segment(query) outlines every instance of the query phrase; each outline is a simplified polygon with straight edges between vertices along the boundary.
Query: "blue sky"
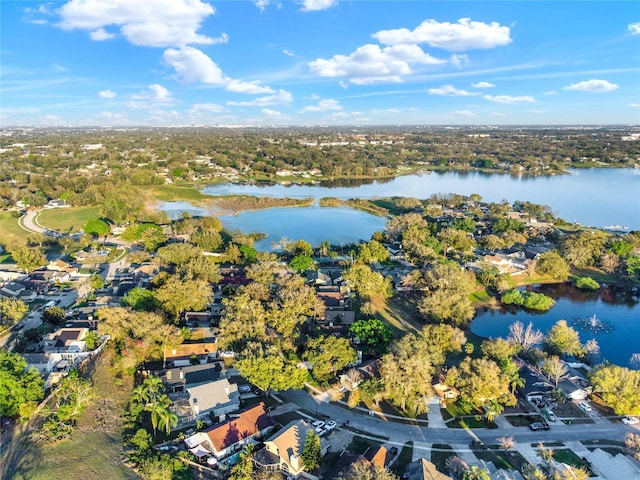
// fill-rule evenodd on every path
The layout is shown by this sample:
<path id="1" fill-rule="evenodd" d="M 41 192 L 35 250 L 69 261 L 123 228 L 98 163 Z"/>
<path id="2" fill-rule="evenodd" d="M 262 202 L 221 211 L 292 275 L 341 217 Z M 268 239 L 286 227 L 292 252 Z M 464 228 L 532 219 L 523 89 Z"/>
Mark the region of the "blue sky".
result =
<path id="1" fill-rule="evenodd" d="M 54 125 L 351 125 L 452 124 L 504 125 L 513 124 L 640 124 L 640 3 L 634 1 L 508 2 L 303 0 L 299 1 L 117 0 L 73 0 L 61 2 L 0 1 L 1 24 L 0 125 Z"/>

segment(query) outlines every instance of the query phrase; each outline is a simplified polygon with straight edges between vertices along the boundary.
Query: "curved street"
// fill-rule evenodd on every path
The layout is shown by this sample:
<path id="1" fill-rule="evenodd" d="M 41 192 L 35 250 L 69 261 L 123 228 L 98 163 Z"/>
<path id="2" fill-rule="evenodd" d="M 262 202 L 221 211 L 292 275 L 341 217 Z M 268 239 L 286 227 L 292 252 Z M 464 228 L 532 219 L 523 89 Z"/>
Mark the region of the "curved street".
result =
<path id="1" fill-rule="evenodd" d="M 638 433 L 638 429 L 631 426 L 607 422 L 584 425 L 553 424 L 549 431 L 532 431 L 526 427 L 500 426 L 496 429 L 473 428 L 475 429 L 451 428 L 444 426 L 434 426 L 426 427 L 391 421 L 379 415 L 372 416 L 359 414 L 312 395 L 303 390 L 289 390 L 281 395 L 309 413 L 330 418 L 342 425 L 349 420 L 349 427 L 358 430 L 360 434 L 389 438 L 388 443 L 403 445 L 409 441 L 429 443 L 440 443 L 468 447 L 472 441 L 479 440 L 487 444 L 496 444 L 497 437 L 512 436 L 517 443 L 526 444 L 542 442 L 563 442 L 589 440 L 606 440 L 622 442 L 626 433 L 631 432 Z"/>

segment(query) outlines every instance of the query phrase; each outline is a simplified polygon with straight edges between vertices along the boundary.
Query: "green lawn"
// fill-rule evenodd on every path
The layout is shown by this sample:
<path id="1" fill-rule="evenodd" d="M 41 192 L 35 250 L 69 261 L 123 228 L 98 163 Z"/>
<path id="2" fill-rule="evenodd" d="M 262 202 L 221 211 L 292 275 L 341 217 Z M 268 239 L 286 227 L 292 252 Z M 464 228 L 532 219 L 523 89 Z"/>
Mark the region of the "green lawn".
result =
<path id="1" fill-rule="evenodd" d="M 431 457 L 431 461 L 436 467 L 438 471 L 443 472 L 447 472 L 446 461 L 449 457 L 456 455 L 456 452 L 449 445 L 445 444 L 438 444 L 434 443 L 432 446 Z M 440 450 L 446 450 L 444 451 L 438 451 Z"/>
<path id="2" fill-rule="evenodd" d="M 576 454 L 572 450 L 568 449 L 555 449 L 554 452 L 554 459 L 559 462 L 579 468 L 586 468 L 588 471 L 588 465 Z"/>
<path id="3" fill-rule="evenodd" d="M 476 457 L 481 460 L 490 461 L 499 469 L 501 468 L 508 469 L 522 470 L 528 463 L 517 451 L 510 451 L 506 452 L 499 450 L 473 449 L 473 452 Z"/>
<path id="4" fill-rule="evenodd" d="M 408 293 L 400 293 L 391 298 L 386 300 L 374 297 L 372 300 L 378 311 L 376 317 L 388 323 L 392 328 L 396 337 L 401 337 L 408 333 L 414 333 L 422 329 L 423 324 L 418 315 L 417 306 L 419 299 L 419 295 Z"/>
<path id="5" fill-rule="evenodd" d="M 403 446 L 398 458 L 391 468 L 391 471 L 400 477 L 404 473 L 408 464 L 411 463 L 413 456 L 413 442 L 409 442 Z"/>
<path id="6" fill-rule="evenodd" d="M 163 185 L 161 186 L 149 187 L 147 190 L 155 200 L 162 201 L 192 201 L 196 202 L 212 198 L 211 196 L 208 196 L 201 193 L 197 186 L 193 185 Z"/>
<path id="7" fill-rule="evenodd" d="M 2 211 L 0 214 L 0 243 L 4 245 L 25 245 L 27 237 L 31 232 L 25 230 L 20 227 L 18 223 L 18 219 L 11 214 L 14 212 Z"/>
<path id="8" fill-rule="evenodd" d="M 100 207 L 72 207 L 61 209 L 53 209 L 43 210 L 37 218 L 37 222 L 44 227 L 62 232 L 76 232 L 81 231 L 83 227 L 89 219 L 98 219 L 101 215 Z"/>

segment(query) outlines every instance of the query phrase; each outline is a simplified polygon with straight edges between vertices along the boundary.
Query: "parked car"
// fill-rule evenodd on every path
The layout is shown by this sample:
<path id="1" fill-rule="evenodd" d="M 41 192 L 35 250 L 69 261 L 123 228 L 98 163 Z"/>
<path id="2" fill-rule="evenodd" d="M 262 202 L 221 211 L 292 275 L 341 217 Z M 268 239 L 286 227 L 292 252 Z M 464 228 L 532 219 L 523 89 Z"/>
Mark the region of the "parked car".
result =
<path id="1" fill-rule="evenodd" d="M 555 416 L 554 412 L 548 409 L 544 409 L 543 408 L 542 413 L 549 421 L 555 422 L 557 421 L 557 417 Z"/>
<path id="2" fill-rule="evenodd" d="M 626 416 L 621 419 L 622 423 L 623 423 L 626 425 L 634 425 L 639 423 L 639 422 L 638 418 L 634 417 Z"/>
<path id="3" fill-rule="evenodd" d="M 326 423 L 325 427 L 327 431 L 330 431 L 334 429 L 337 425 L 335 421 L 332 420 L 327 422 Z"/>
<path id="4" fill-rule="evenodd" d="M 592 410 L 592 408 L 588 403 L 584 402 L 579 402 L 578 405 L 579 408 L 586 412 L 591 412 Z"/>
<path id="5" fill-rule="evenodd" d="M 314 429 L 315 429 L 316 433 L 320 434 L 320 432 L 324 430 L 325 424 L 325 422 L 323 421 L 318 420 L 316 421 L 315 421 L 311 424 Z"/>
<path id="6" fill-rule="evenodd" d="M 251 386 L 247 384 L 239 384 L 237 388 L 239 393 L 250 393 L 251 391 Z"/>
<path id="7" fill-rule="evenodd" d="M 550 426 L 549 425 L 542 422 L 534 422 L 529 425 L 530 429 L 534 431 L 541 430 L 549 430 Z"/>

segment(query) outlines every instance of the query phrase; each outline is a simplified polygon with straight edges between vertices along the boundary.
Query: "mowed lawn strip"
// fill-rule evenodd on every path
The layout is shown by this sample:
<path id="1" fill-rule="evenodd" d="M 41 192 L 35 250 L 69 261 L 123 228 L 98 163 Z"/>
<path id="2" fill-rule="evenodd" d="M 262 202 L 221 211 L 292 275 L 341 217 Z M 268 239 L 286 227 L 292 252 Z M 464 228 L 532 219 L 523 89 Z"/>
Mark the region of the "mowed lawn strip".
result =
<path id="1" fill-rule="evenodd" d="M 67 208 L 42 210 L 38 216 L 36 221 L 42 226 L 54 230 L 62 232 L 69 232 L 73 233 L 81 231 L 88 220 L 100 218 L 101 214 L 100 207 L 71 207 Z"/>

